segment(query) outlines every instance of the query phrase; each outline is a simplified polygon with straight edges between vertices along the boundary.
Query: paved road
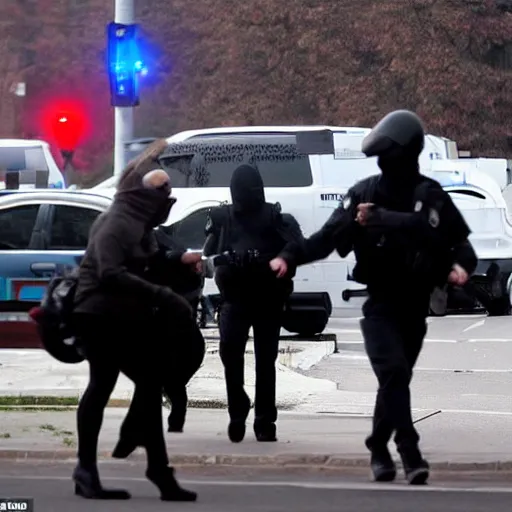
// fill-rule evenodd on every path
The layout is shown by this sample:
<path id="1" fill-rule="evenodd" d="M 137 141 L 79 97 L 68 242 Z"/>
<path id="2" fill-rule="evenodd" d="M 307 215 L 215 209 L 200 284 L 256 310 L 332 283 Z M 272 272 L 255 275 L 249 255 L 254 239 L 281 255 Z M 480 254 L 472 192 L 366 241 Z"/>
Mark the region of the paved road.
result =
<path id="1" fill-rule="evenodd" d="M 463 315 L 428 319 L 429 326 L 424 349 L 418 362 L 413 381 L 413 403 L 417 407 L 464 411 L 477 414 L 489 414 L 512 415 L 512 402 L 510 396 L 512 385 L 512 317 L 488 317 L 481 315 Z M 357 318 L 332 319 L 329 328 L 338 335 L 338 353 L 328 357 L 305 373 L 309 376 L 336 381 L 341 391 L 370 392 L 375 390 L 376 382 L 367 360 Z"/>
<path id="2" fill-rule="evenodd" d="M 0 496 L 34 497 L 36 512 L 86 511 L 127 512 L 172 510 L 177 512 L 193 510 L 199 512 L 278 512 L 292 510 L 299 512 L 338 512 L 343 511 L 376 512 L 380 510 L 436 512 L 441 511 L 488 512 L 494 510 L 510 510 L 512 506 L 512 490 L 507 483 L 491 484 L 484 482 L 437 482 L 421 488 L 412 488 L 401 481 L 390 485 L 370 484 L 364 478 L 350 479 L 341 476 L 295 475 L 290 473 L 270 474 L 266 473 L 252 474 L 241 472 L 219 475 L 180 472 L 180 479 L 183 485 L 198 492 L 200 500 L 194 504 L 161 503 L 158 499 L 156 491 L 143 477 L 143 467 L 139 465 L 105 466 L 101 469 L 105 484 L 113 486 L 125 486 L 133 495 L 132 500 L 124 502 L 93 502 L 74 497 L 71 492 L 72 487 L 69 477 L 72 466 L 44 464 L 36 466 L 24 464 L 4 464 L 0 465 Z"/>

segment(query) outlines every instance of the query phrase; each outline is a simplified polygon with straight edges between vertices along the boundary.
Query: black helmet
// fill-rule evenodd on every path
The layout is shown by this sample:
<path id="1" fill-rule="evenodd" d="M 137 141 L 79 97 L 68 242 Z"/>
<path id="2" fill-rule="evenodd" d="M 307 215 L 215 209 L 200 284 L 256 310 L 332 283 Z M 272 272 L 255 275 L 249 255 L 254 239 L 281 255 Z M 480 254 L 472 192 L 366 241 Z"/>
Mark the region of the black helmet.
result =
<path id="1" fill-rule="evenodd" d="M 417 158 L 423 149 L 425 136 L 422 121 L 415 113 L 407 110 L 397 110 L 386 115 L 372 130 L 364 139 L 362 143 L 362 151 L 367 157 L 392 155 L 397 157 L 400 156 L 406 156 L 412 158 Z"/>

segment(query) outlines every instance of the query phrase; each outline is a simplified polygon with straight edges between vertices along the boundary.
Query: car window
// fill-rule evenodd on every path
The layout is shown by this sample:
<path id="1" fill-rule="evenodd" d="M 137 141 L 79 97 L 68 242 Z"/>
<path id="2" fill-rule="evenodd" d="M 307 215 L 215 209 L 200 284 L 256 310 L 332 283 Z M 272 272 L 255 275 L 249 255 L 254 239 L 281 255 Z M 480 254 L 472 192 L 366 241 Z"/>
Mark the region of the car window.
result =
<path id="1" fill-rule="evenodd" d="M 0 170 L 7 171 L 24 171 L 29 170 L 38 171 L 48 171 L 48 167 L 43 148 L 42 146 L 18 147 L 10 147 L 2 146 L 0 149 Z"/>
<path id="2" fill-rule="evenodd" d="M 180 245 L 185 249 L 189 249 L 198 250 L 202 248 L 206 239 L 205 230 L 208 214 L 211 208 L 204 208 L 194 212 L 180 221 L 172 225 L 165 228 L 165 232 L 172 237 L 176 243 Z"/>
<path id="3" fill-rule="evenodd" d="M 229 187 L 233 172 L 241 163 L 246 163 L 256 166 L 262 177 L 265 187 L 307 187 L 312 185 L 313 179 L 309 156 L 295 153 L 295 146 L 291 144 L 275 145 L 254 145 L 232 144 L 228 146 L 203 145 L 193 149 L 193 153 L 186 155 L 172 155 L 164 156 L 161 163 L 170 177 L 173 188 Z M 183 145 L 184 152 L 188 146 L 185 141 Z"/>
<path id="4" fill-rule="evenodd" d="M 19 206 L 3 210 L 0 210 L 0 250 L 24 250 L 29 247 L 33 231 L 36 221 L 39 209 L 39 205 L 26 205 L 24 206 Z"/>
<path id="5" fill-rule="evenodd" d="M 65 206 L 55 205 L 49 241 L 47 250 L 82 250 L 86 248 L 90 229 L 94 221 L 101 212 L 89 208 L 72 206 Z"/>

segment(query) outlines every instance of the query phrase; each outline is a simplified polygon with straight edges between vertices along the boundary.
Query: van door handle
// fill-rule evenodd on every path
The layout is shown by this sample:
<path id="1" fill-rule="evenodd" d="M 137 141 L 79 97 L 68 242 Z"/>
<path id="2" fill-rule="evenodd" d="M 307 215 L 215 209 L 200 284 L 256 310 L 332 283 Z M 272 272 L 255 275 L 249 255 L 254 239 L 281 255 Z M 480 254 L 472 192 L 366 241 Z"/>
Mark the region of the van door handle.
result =
<path id="1" fill-rule="evenodd" d="M 41 277 L 46 277 L 52 274 L 56 271 L 56 263 L 51 263 L 42 262 L 40 263 L 34 263 L 29 266 L 34 275 Z"/>

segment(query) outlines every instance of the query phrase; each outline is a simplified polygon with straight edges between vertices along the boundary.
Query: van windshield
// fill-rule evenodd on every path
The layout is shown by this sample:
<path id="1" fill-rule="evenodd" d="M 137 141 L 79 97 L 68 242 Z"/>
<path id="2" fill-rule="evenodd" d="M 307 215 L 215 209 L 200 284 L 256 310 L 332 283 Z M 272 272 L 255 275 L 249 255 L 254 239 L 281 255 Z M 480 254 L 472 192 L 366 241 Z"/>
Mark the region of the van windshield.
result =
<path id="1" fill-rule="evenodd" d="M 296 153 L 292 145 L 260 145 L 249 146 L 237 145 L 230 147 L 216 147 L 212 146 L 196 147 L 195 152 L 183 155 L 169 155 L 160 161 L 170 177 L 173 188 L 229 187 L 233 172 L 240 165 L 244 163 L 254 165 L 260 171 L 265 187 L 304 187 L 311 186 L 313 182 L 312 173 L 308 156 Z"/>
<path id="2" fill-rule="evenodd" d="M 43 149 L 41 146 L 7 147 L 0 147 L 0 171 L 49 171 L 48 167 Z"/>

